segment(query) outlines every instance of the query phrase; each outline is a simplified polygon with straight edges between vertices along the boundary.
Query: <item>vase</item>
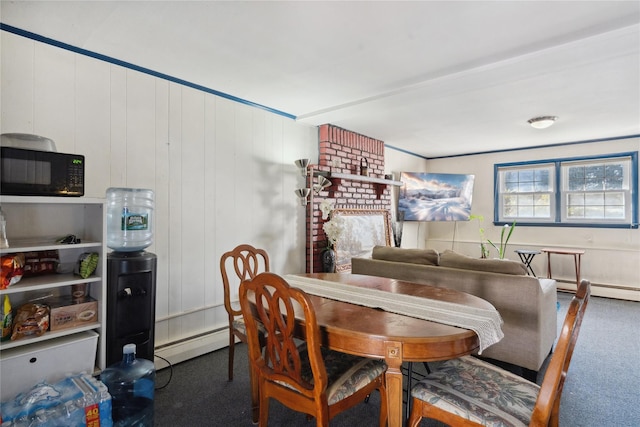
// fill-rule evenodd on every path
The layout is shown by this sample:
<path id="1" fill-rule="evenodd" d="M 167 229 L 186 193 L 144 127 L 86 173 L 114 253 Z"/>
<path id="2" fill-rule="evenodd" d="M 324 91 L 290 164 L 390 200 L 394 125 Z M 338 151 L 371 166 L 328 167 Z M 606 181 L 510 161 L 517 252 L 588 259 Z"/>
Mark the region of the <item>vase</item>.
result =
<path id="1" fill-rule="evenodd" d="M 336 269 L 336 255 L 335 251 L 331 248 L 327 248 L 322 252 L 321 259 L 323 268 L 323 272 L 328 273 L 334 273 Z"/>
<path id="2" fill-rule="evenodd" d="M 394 222 L 392 227 L 393 229 L 393 233 L 394 243 L 396 247 L 401 247 L 402 236 L 404 217 L 404 211 L 398 211 L 396 216 L 396 220 Z"/>

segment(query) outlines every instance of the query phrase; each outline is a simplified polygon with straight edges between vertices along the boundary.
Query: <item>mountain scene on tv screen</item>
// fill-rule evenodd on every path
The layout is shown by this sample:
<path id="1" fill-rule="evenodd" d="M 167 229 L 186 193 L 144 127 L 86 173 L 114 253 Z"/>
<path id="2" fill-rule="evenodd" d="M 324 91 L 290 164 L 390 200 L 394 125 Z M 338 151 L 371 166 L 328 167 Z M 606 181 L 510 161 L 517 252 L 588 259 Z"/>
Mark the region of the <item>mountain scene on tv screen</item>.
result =
<path id="1" fill-rule="evenodd" d="M 474 175 L 401 172 L 401 179 L 403 184 L 400 190 L 398 205 L 398 211 L 404 212 L 404 221 L 468 221 L 470 216 L 474 179 Z"/>

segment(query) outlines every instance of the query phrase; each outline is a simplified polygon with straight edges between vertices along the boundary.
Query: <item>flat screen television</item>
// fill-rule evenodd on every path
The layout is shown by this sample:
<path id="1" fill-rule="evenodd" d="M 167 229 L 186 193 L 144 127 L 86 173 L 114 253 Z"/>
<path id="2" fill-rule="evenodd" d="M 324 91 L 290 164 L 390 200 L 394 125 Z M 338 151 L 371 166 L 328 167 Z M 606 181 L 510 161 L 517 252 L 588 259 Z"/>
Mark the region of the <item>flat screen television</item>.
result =
<path id="1" fill-rule="evenodd" d="M 474 179 L 474 175 L 414 172 L 401 172 L 400 180 L 404 183 L 400 188 L 398 202 L 398 212 L 404 212 L 404 221 L 468 221 L 471 209 Z"/>

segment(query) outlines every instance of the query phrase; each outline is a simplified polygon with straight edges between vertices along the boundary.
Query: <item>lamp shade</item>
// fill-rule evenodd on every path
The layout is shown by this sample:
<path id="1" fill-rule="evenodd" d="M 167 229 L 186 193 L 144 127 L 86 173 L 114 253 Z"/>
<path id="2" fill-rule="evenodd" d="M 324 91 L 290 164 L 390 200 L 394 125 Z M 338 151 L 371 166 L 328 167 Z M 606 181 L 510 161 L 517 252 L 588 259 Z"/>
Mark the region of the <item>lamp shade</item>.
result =
<path id="1" fill-rule="evenodd" d="M 315 185 L 313 186 L 315 194 L 319 194 L 320 192 L 326 188 L 331 186 L 332 182 L 328 179 L 325 177 L 321 175 L 320 174 L 317 178 L 317 184 L 313 184 Z"/>
<path id="2" fill-rule="evenodd" d="M 300 200 L 302 206 L 306 206 L 307 204 L 307 199 L 310 193 L 310 189 L 308 188 L 297 188 L 299 189 L 295 189 L 295 193 Z"/>
<path id="3" fill-rule="evenodd" d="M 307 174 L 307 168 L 309 164 L 309 159 L 299 159 L 294 161 L 295 165 L 299 168 L 302 175 L 302 176 L 306 176 Z"/>

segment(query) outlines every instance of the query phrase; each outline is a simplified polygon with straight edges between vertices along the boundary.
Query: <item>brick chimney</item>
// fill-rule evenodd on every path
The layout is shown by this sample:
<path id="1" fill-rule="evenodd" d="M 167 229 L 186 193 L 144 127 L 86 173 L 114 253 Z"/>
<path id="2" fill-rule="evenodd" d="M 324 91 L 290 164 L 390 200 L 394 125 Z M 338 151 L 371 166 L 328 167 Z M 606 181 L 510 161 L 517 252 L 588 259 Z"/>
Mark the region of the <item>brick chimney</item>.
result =
<path id="1" fill-rule="evenodd" d="M 336 174 L 361 175 L 361 166 L 367 165 L 369 177 L 384 178 L 384 142 L 328 124 L 319 126 L 319 162 L 317 170 Z M 391 209 L 391 198 L 389 186 L 349 179 L 349 177 L 337 178 L 330 176 L 332 185 L 314 197 L 313 214 L 309 219 L 309 209 L 307 209 L 307 233 L 309 233 L 309 221 L 312 221 L 313 238 L 314 272 L 322 272 L 320 255 L 326 244 L 326 236 L 322 227 L 324 223 L 319 206 L 324 199 L 333 199 L 335 208 L 350 209 Z M 306 271 L 309 272 L 309 236 L 307 235 L 306 243 L 307 265 Z M 306 181 L 308 188 L 312 188 L 313 182 Z"/>

